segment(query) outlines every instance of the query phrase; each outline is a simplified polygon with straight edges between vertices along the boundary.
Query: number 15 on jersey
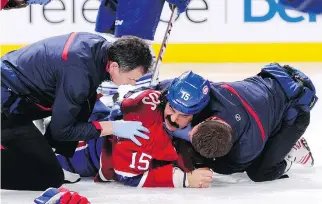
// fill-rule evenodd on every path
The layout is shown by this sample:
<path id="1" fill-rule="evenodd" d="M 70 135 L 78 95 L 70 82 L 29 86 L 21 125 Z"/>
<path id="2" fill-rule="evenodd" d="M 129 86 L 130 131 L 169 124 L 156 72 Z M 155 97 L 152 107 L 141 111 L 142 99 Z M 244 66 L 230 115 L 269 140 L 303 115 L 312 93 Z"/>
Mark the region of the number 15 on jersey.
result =
<path id="1" fill-rule="evenodd" d="M 140 156 L 138 158 L 138 152 L 133 152 L 132 155 L 132 159 L 131 163 L 129 167 L 133 169 L 143 170 L 147 170 L 149 169 L 149 165 L 152 158 L 152 156 L 142 152 Z"/>

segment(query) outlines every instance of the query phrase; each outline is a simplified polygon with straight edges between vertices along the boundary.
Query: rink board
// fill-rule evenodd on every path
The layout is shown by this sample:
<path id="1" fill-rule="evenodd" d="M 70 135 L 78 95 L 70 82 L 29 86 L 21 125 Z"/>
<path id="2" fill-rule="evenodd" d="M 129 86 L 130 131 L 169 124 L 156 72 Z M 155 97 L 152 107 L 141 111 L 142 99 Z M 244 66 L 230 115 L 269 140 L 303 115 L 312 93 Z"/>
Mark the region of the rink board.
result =
<path id="1" fill-rule="evenodd" d="M 214 63 L 237 62 L 286 62 L 284 61 L 293 62 L 322 62 L 322 43 L 220 43 L 198 44 L 200 43 L 191 44 L 179 43 L 175 44 L 171 43 L 167 47 L 164 58 L 163 63 Z M 13 44 L 5 44 L 0 46 L 0 52 L 1 56 L 10 51 L 18 49 L 25 45 Z M 159 53 L 160 48 L 160 44 L 153 44 L 153 46 L 155 53 Z"/>

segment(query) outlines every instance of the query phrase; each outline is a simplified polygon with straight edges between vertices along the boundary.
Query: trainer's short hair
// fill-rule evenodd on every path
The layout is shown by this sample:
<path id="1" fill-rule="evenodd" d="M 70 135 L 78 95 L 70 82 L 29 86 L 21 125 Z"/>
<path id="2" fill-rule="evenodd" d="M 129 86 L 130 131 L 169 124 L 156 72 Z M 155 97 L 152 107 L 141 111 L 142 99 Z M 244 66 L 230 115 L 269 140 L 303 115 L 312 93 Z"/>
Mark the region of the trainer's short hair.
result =
<path id="1" fill-rule="evenodd" d="M 221 157 L 225 155 L 229 152 L 233 145 L 233 132 L 231 127 L 226 123 L 219 120 L 207 120 L 199 124 L 196 131 L 192 136 L 192 144 L 195 150 L 200 153 L 203 157 L 212 158 Z"/>
<path id="2" fill-rule="evenodd" d="M 134 36 L 123 36 L 110 45 L 107 54 L 110 61 L 116 62 L 119 64 L 121 72 L 128 72 L 133 70 L 139 66 L 142 66 L 145 74 L 150 70 L 152 63 L 152 56 L 151 51 L 148 44 L 142 39 Z"/>

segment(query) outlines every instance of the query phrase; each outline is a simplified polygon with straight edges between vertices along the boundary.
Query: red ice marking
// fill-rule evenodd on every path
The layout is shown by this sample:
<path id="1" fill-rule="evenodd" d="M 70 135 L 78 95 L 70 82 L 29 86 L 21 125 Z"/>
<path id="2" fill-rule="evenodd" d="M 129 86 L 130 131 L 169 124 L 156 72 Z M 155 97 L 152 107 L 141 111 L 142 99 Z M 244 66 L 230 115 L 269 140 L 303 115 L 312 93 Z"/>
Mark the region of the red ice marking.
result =
<path id="1" fill-rule="evenodd" d="M 260 130 L 262 139 L 264 142 L 265 138 L 265 132 L 262 124 L 257 114 L 246 101 L 241 98 L 241 97 L 234 88 L 227 84 L 222 84 L 221 86 L 227 89 L 232 93 L 236 95 L 240 100 L 244 106 L 253 117 L 255 120 Z"/>
<path id="2" fill-rule="evenodd" d="M 64 47 L 62 55 L 62 59 L 66 61 L 68 58 L 68 51 L 71 44 L 77 33 L 78 32 L 73 32 L 69 37 Z"/>

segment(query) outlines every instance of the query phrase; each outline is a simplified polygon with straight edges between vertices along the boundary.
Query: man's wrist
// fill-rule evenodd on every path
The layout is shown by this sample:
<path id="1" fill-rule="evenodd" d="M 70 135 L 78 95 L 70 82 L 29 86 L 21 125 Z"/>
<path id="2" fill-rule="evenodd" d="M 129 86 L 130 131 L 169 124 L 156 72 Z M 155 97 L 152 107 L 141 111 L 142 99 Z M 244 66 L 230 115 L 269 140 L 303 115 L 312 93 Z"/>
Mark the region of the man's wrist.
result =
<path id="1" fill-rule="evenodd" d="M 101 136 L 112 135 L 113 133 L 113 122 L 111 121 L 102 121 L 98 123 L 100 124 L 98 125 L 100 125 L 102 129 L 101 132 Z"/>

